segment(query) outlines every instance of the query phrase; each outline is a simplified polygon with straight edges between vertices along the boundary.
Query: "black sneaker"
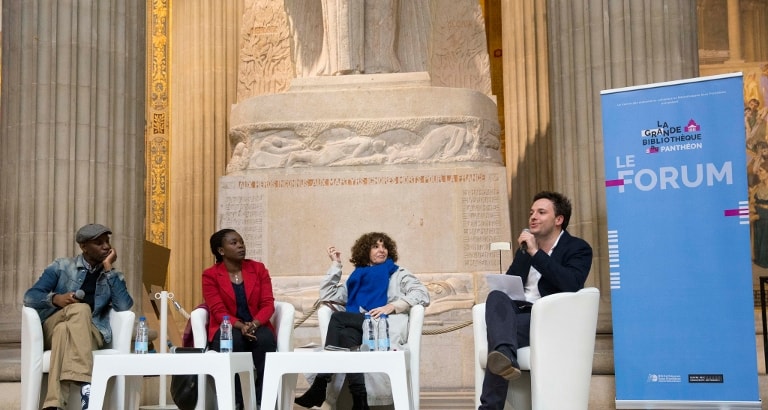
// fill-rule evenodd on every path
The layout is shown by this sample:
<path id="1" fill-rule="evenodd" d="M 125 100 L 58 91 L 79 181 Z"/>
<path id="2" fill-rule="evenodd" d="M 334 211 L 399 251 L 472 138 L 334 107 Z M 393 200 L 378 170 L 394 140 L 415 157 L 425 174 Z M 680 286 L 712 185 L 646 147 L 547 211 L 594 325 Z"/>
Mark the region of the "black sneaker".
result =
<path id="1" fill-rule="evenodd" d="M 85 383 L 81 385 L 80 393 L 81 399 L 81 406 L 82 410 L 87 410 L 89 405 L 89 400 L 91 388 L 91 384 L 89 383 Z"/>

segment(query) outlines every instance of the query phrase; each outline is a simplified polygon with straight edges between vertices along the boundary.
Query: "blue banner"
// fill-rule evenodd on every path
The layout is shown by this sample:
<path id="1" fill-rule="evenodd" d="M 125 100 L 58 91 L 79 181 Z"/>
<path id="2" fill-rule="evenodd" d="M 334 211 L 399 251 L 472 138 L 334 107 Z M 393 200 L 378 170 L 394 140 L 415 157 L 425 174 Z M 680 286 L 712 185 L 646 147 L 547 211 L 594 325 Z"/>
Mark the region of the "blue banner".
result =
<path id="1" fill-rule="evenodd" d="M 602 103 L 611 290 L 617 408 L 719 408 L 722 403 L 740 404 L 738 408 L 760 408 L 752 283 L 742 77 L 738 74 L 603 91 Z"/>

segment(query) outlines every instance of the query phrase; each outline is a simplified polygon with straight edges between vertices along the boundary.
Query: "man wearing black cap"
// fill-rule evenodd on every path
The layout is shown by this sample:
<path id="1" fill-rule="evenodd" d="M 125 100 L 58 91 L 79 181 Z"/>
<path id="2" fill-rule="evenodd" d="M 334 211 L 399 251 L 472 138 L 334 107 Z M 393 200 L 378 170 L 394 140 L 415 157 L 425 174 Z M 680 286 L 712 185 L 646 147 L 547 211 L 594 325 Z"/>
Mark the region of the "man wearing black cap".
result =
<path id="1" fill-rule="evenodd" d="M 133 305 L 133 300 L 128 292 L 123 274 L 113 268 L 113 264 L 117 258 L 116 252 L 110 244 L 111 229 L 99 224 L 88 224 L 79 229 L 75 238 L 83 253 L 73 258 L 59 258 L 46 267 L 38 281 L 24 294 L 24 305 L 36 309 L 43 325 L 44 348 L 51 350 L 48 389 L 43 408 L 65 408 L 70 386 L 74 384 L 80 390 L 82 408 L 87 410 L 93 361 L 92 351 L 111 341 L 112 333 L 109 322 L 109 310 L 128 311 Z"/>

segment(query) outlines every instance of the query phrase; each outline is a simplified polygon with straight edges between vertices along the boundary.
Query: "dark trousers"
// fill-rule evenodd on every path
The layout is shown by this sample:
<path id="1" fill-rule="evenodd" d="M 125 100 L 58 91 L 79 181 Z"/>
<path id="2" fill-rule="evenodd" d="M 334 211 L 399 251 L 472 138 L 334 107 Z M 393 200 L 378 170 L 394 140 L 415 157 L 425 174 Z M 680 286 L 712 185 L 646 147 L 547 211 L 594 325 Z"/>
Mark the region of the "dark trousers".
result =
<path id="1" fill-rule="evenodd" d="M 529 346 L 531 304 L 527 302 L 514 301 L 501 291 L 491 291 L 487 297 L 485 316 L 487 330 L 488 352 L 497 350 L 510 355 L 515 363 L 517 360 L 517 348 Z M 509 382 L 502 377 L 492 373 L 486 368 L 482 391 L 480 399 L 481 403 L 479 410 L 503 410 L 506 399 Z"/>
<path id="2" fill-rule="evenodd" d="M 256 329 L 256 340 L 254 341 L 244 338 L 240 330 L 233 328 L 233 352 L 251 352 L 256 373 L 255 376 L 255 390 L 257 403 L 261 403 L 266 352 L 276 352 L 276 340 L 275 336 L 269 328 L 261 326 Z M 239 379 L 239 375 L 235 375 L 235 385 L 236 403 L 243 404 L 242 391 Z M 212 342 L 210 343 L 209 348 L 216 351 L 220 351 L 220 342 L 219 344 L 220 331 L 217 331 Z"/>
<path id="3" fill-rule="evenodd" d="M 348 348 L 359 348 L 362 343 L 362 326 L 365 316 L 361 313 L 357 313 L 340 311 L 333 313 L 329 322 L 326 338 L 326 345 Z M 364 374 L 360 373 L 347 373 L 347 379 L 350 391 L 353 395 L 366 393 L 365 385 Z"/>

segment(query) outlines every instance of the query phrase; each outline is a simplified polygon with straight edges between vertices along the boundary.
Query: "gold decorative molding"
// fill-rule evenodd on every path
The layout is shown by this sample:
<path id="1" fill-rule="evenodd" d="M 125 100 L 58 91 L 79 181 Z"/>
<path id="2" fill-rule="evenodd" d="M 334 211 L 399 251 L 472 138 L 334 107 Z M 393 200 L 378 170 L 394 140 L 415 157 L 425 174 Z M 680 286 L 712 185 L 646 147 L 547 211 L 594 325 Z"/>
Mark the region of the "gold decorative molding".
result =
<path id="1" fill-rule="evenodd" d="M 169 20 L 170 0 L 148 0 L 148 38 L 147 50 L 148 54 L 147 79 L 147 118 L 150 123 L 145 131 L 145 149 L 147 172 L 146 186 L 147 198 L 147 215 L 146 224 L 147 240 L 156 244 L 164 246 L 168 246 L 169 192 L 168 188 L 169 176 L 169 74 Z"/>

